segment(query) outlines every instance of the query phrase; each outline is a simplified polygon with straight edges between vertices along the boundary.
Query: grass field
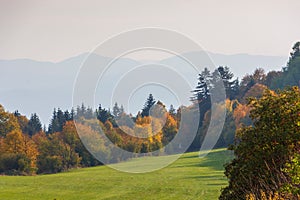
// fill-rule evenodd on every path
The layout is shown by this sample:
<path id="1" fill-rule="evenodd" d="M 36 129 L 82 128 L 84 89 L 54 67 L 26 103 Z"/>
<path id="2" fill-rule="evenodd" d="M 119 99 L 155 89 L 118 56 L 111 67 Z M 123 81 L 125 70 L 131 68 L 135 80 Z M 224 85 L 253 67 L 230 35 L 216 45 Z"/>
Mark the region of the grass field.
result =
<path id="1" fill-rule="evenodd" d="M 213 151 L 204 158 L 198 158 L 199 152 L 187 153 L 175 162 L 167 167 L 163 169 L 153 172 L 141 174 L 131 174 L 117 171 L 106 166 L 80 169 L 76 169 L 69 172 L 49 175 L 43 175 L 22 177 L 0 176 L 0 200 L 33 200 L 37 199 L 50 200 L 72 200 L 77 199 L 84 200 L 109 199 L 113 200 L 118 199 L 151 199 L 155 200 L 166 199 L 176 199 L 180 200 L 187 199 L 193 199 L 210 200 L 217 199 L 220 193 L 220 189 L 225 186 L 227 182 L 223 174 L 223 164 L 231 159 L 231 153 L 223 149 L 218 149 Z M 135 162 L 151 162 L 151 158 L 147 158 L 147 161 L 142 158 L 126 162 L 131 165 Z"/>

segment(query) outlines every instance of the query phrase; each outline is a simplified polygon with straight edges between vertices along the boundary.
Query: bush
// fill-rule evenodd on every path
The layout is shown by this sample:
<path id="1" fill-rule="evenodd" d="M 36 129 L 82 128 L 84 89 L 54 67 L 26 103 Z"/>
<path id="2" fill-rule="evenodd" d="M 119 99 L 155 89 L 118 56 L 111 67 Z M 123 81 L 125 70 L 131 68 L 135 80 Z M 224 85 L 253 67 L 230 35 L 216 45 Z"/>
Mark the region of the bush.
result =
<path id="1" fill-rule="evenodd" d="M 300 192 L 299 188 L 300 164 L 299 160 L 300 146 L 300 93 L 299 88 L 296 87 L 281 91 L 277 94 L 271 91 L 267 91 L 260 100 L 251 99 L 249 103 L 252 109 L 249 115 L 253 121 L 253 126 L 244 127 L 237 132 L 235 144 L 229 149 L 234 150 L 235 157 L 231 163 L 227 164 L 225 174 L 229 180 L 229 186 L 223 189 L 222 193 L 219 199 L 224 200 L 243 200 L 251 197 L 255 199 L 271 199 L 275 198 L 274 196 L 279 195 L 278 198 L 289 199 L 299 199 Z"/>
<path id="2" fill-rule="evenodd" d="M 30 159 L 27 158 L 24 154 L 14 153 L 5 153 L 0 156 L 0 173 L 6 174 L 9 175 L 27 175 L 32 173 L 32 170 L 30 166 Z"/>

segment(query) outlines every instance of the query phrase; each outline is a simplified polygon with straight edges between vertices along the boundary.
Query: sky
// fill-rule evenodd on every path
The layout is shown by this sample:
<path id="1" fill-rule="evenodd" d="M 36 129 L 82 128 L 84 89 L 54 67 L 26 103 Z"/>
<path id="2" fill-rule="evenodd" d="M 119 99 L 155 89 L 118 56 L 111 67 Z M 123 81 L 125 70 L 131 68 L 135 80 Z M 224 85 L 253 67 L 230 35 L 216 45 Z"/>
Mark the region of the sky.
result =
<path id="1" fill-rule="evenodd" d="M 254 0 L 250 1 L 234 0 L 163 0 L 154 0 L 150 1 L 140 0 L 123 0 L 97 1 L 83 0 L 75 1 L 53 0 L 0 0 L 0 59 L 8 59 L 27 58 L 36 60 L 57 62 L 82 53 L 90 51 L 108 38 L 121 32 L 144 27 L 159 27 L 173 30 L 186 35 L 196 42 L 205 50 L 216 53 L 231 54 L 245 53 L 259 55 L 287 56 L 293 44 L 300 39 L 300 28 L 299 24 L 300 14 L 300 0 Z"/>

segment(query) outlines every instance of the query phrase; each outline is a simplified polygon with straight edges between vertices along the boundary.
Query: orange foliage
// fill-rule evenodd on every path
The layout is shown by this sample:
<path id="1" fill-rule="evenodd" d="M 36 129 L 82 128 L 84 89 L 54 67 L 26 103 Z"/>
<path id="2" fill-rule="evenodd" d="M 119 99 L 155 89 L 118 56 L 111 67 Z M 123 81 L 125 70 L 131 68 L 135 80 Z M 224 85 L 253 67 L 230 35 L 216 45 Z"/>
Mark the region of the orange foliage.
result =
<path id="1" fill-rule="evenodd" d="M 234 121 L 235 121 L 235 125 L 237 129 L 241 127 L 241 119 L 242 119 L 249 115 L 250 111 L 250 107 L 246 105 L 240 104 L 236 107 L 236 108 L 233 113 Z"/>
<path id="2" fill-rule="evenodd" d="M 258 84 L 256 84 L 249 89 L 246 93 L 243 98 L 243 103 L 246 103 L 247 99 L 247 98 L 252 97 L 258 98 L 262 97 L 262 96 L 264 92 L 267 88 L 267 86 L 257 83 Z"/>
<path id="3" fill-rule="evenodd" d="M 27 135 L 22 134 L 22 132 L 18 130 L 14 130 L 6 135 L 6 136 L 1 142 L 1 153 L 10 153 L 21 154 L 25 155 L 29 160 L 30 158 L 30 167 L 32 168 L 36 168 L 36 163 L 38 152 L 37 147 L 33 140 Z"/>

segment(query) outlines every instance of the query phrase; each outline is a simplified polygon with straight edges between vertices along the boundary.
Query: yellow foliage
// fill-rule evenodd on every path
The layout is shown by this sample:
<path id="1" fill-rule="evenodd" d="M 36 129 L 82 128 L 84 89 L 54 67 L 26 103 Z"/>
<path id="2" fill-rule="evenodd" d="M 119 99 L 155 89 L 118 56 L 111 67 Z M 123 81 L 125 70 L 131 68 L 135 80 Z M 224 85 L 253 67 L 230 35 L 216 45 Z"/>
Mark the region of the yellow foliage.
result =
<path id="1" fill-rule="evenodd" d="M 144 117 L 138 116 L 138 118 L 136 120 L 136 124 L 141 125 L 150 124 L 151 122 L 151 117 L 150 116 L 146 116 Z"/>
<path id="2" fill-rule="evenodd" d="M 109 131 L 113 130 L 113 126 L 111 122 L 108 120 L 107 120 L 104 125 L 107 131 Z"/>
<path id="3" fill-rule="evenodd" d="M 237 129 L 241 127 L 241 122 L 240 124 L 241 119 L 245 118 L 248 114 L 249 116 L 250 111 L 250 107 L 246 105 L 240 104 L 239 104 L 235 110 L 234 109 L 233 115 L 235 123 L 235 125 Z"/>
<path id="4" fill-rule="evenodd" d="M 226 99 L 225 102 L 226 109 L 230 112 L 232 112 L 233 108 L 233 105 L 234 101 L 229 100 L 231 99 Z"/>
<path id="5" fill-rule="evenodd" d="M 20 126 L 17 119 L 14 115 L 15 114 L 10 113 L 5 111 L 3 106 L 0 103 L 0 135 L 4 136 L 10 132 L 14 130 L 20 130 Z"/>
<path id="6" fill-rule="evenodd" d="M 162 136 L 163 136 L 162 132 L 160 132 L 158 133 L 152 137 L 154 140 L 160 143 L 162 142 Z"/>
<path id="7" fill-rule="evenodd" d="M 136 137 L 141 138 L 147 138 L 152 136 L 152 131 L 151 126 L 143 124 L 143 125 L 136 124 L 134 128 L 134 133 Z"/>
<path id="8" fill-rule="evenodd" d="M 160 119 L 156 118 L 152 118 L 151 122 L 152 134 L 154 135 L 161 131 L 164 124 L 165 124 L 165 120 Z"/>
<path id="9" fill-rule="evenodd" d="M 285 200 L 284 198 L 280 197 L 281 196 L 277 193 L 274 194 L 272 198 L 271 196 L 267 197 L 268 196 L 264 193 L 266 192 L 261 191 L 261 197 L 258 199 L 263 200 Z M 259 198 L 257 197 L 253 194 L 250 194 L 246 196 L 246 200 L 256 200 Z"/>
<path id="10" fill-rule="evenodd" d="M 6 135 L 6 136 L 1 142 L 1 149 L 2 153 L 18 153 L 26 155 L 26 157 L 30 159 L 30 164 L 31 168 L 35 168 L 36 166 L 36 162 L 38 154 L 37 146 L 36 145 L 34 141 L 27 135 L 22 134 L 22 132 L 18 130 L 14 130 Z"/>
<path id="11" fill-rule="evenodd" d="M 172 127 L 177 127 L 177 123 L 175 119 L 170 115 L 168 113 L 166 121 L 165 126 Z"/>
<path id="12" fill-rule="evenodd" d="M 9 153 L 23 153 L 24 151 L 24 140 L 22 134 L 19 130 L 15 130 L 7 134 L 4 140 L 4 144 L 3 146 L 4 152 Z"/>
<path id="13" fill-rule="evenodd" d="M 27 135 L 23 135 L 24 143 L 24 153 L 30 160 L 30 167 L 32 168 L 36 168 L 36 164 L 38 153 L 39 155 L 38 151 L 37 146 L 33 140 Z"/>

